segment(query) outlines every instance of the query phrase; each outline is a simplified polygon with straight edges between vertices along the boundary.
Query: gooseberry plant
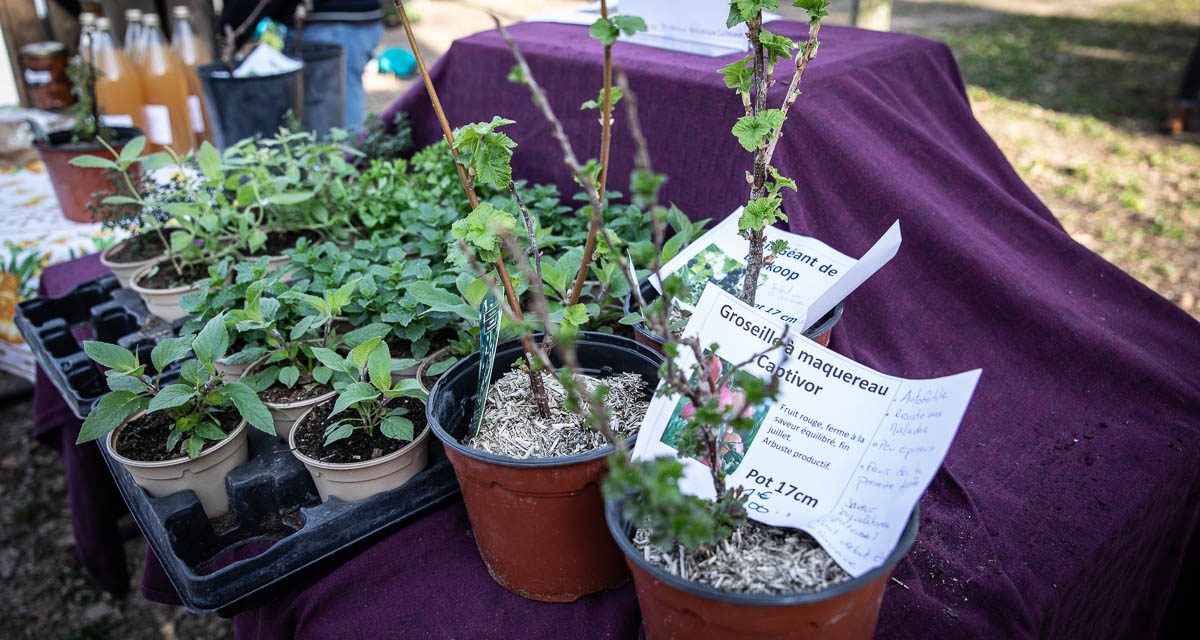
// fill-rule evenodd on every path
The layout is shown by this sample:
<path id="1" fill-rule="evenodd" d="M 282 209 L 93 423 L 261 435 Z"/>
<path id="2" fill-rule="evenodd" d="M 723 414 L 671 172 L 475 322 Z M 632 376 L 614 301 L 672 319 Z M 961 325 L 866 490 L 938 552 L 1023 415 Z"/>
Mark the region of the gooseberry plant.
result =
<path id="1" fill-rule="evenodd" d="M 800 85 L 804 72 L 818 52 L 821 22 L 828 14 L 828 0 L 794 0 L 793 5 L 806 10 L 809 20 L 809 33 L 806 41 L 801 44 L 763 29 L 763 10 L 778 9 L 781 0 L 731 0 L 727 27 L 746 24 L 751 51 L 749 55 L 720 69 L 726 85 L 740 97 L 745 113 L 734 124 L 732 132 L 742 147 L 753 154 L 753 170 L 746 175 L 750 188 L 749 199 L 739 220 L 739 231 L 748 239 L 749 249 L 746 270 L 740 297 L 749 304 L 754 305 L 765 254 L 765 229 L 776 222 L 788 220 L 782 208 L 782 188 L 796 189 L 795 182 L 780 175 L 771 163 L 789 111 L 800 95 Z M 777 109 L 768 107 L 768 91 L 775 82 L 774 69 L 777 63 L 785 59 L 794 61 L 794 69 L 783 101 Z M 782 250 L 783 246 L 771 246 L 772 252 Z"/>
<path id="2" fill-rule="evenodd" d="M 198 457 L 207 442 L 223 440 L 228 435 L 222 427 L 221 415 L 233 410 L 255 428 L 274 435 L 274 428 L 269 411 L 251 388 L 242 382 L 225 382 L 215 369 L 213 363 L 225 355 L 230 343 L 223 316 L 215 316 L 195 336 L 165 338 L 152 349 L 150 356 L 154 371 L 161 372 L 182 359 L 178 381 L 163 385 L 160 373 L 150 374 L 134 353 L 120 346 L 96 341 L 84 341 L 83 347 L 88 356 L 98 364 L 109 369 L 105 372 L 110 392 L 100 399 L 84 421 L 76 444 L 88 442 L 105 436 L 138 412 L 163 412 L 171 417 L 172 426 L 165 445 L 168 453 L 179 449 L 190 458 Z"/>

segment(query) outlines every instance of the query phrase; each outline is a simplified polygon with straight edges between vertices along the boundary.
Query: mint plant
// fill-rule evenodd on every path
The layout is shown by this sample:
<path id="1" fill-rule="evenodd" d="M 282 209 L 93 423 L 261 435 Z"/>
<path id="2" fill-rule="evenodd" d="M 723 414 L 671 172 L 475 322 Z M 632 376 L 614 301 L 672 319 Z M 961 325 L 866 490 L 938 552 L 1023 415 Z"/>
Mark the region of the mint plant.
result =
<path id="1" fill-rule="evenodd" d="M 213 366 L 214 362 L 224 356 L 230 343 L 223 316 L 211 318 L 197 335 L 163 339 L 151 352 L 151 364 L 158 373 L 174 363 L 195 356 L 181 363 L 178 381 L 162 385 L 161 373 L 150 375 L 135 354 L 120 346 L 96 341 L 84 341 L 83 346 L 88 356 L 99 365 L 107 368 L 106 377 L 110 392 L 101 398 L 84 421 L 77 444 L 92 441 L 107 435 L 138 412 L 164 412 L 171 417 L 173 425 L 166 442 L 168 453 L 178 449 L 192 459 L 197 457 L 208 442 L 223 440 L 228 435 L 221 427 L 221 414 L 234 411 L 255 428 L 274 434 L 274 428 L 269 411 L 250 387 L 240 382 L 224 382 Z"/>
<path id="2" fill-rule="evenodd" d="M 739 220 L 739 230 L 749 241 L 748 259 L 740 298 L 753 306 L 764 260 L 766 226 L 788 219 L 782 208 L 782 188 L 796 189 L 796 182 L 780 175 L 771 162 L 789 111 L 800 95 L 800 83 L 805 70 L 818 52 L 820 25 L 828 13 L 828 0 L 794 0 L 793 5 L 806 10 L 809 18 L 809 35 L 802 45 L 763 29 L 762 11 L 779 8 L 780 0 L 731 0 L 727 27 L 745 24 L 752 51 L 750 55 L 720 69 L 726 84 L 740 97 L 746 113 L 733 125 L 732 132 L 742 147 L 753 154 L 753 170 L 746 175 L 750 186 L 749 199 Z M 794 60 L 794 68 L 783 102 L 778 108 L 768 108 L 768 90 L 775 83 L 774 68 L 783 59 Z M 784 247 L 771 247 L 773 252 Z"/>
<path id="3" fill-rule="evenodd" d="M 344 357 L 329 349 L 315 347 L 314 354 L 326 367 L 343 375 L 345 381 L 337 385 L 338 395 L 329 414 L 330 420 L 324 433 L 324 446 L 351 437 L 358 429 L 372 436 L 377 430 L 384 436 L 395 440 L 410 441 L 414 438 L 414 425 L 407 416 L 407 407 L 395 405 L 399 398 L 410 398 L 425 401 L 427 396 L 415 379 L 407 378 L 395 379 L 392 372 L 396 369 L 388 345 L 377 337 L 365 341 L 354 348 Z"/>

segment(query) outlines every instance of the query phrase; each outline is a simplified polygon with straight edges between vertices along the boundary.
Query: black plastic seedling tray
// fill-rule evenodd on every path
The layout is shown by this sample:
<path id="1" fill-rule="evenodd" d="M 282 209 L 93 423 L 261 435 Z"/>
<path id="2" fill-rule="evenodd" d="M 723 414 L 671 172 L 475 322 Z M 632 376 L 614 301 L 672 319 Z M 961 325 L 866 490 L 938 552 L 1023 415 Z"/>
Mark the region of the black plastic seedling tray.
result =
<path id="1" fill-rule="evenodd" d="M 275 436 L 249 429 L 250 460 L 230 473 L 226 482 L 231 512 L 212 520 L 208 519 L 194 493 L 186 490 L 163 498 L 152 498 L 136 484 L 122 465 L 112 458 L 103 443 L 98 447 L 132 514 L 185 606 L 193 612 L 231 615 L 264 604 L 280 592 L 317 577 L 332 561 L 448 502 L 460 492 L 456 477 L 440 443 L 429 437 L 429 466 L 401 487 L 352 505 L 333 498 L 323 504 L 304 465 Z M 138 354 L 141 362 L 148 363 L 150 350 L 163 338 L 175 334 L 182 321 L 170 325 L 150 314 L 135 293 L 120 289 L 115 277 L 108 276 L 80 285 L 64 296 L 31 300 L 18 305 L 17 324 L 40 364 L 76 415 L 82 420 L 106 389 L 104 373 L 82 352 L 81 340 L 94 339 L 118 343 Z M 163 377 L 178 375 L 176 366 Z"/>
<path id="2" fill-rule="evenodd" d="M 149 352 L 164 338 L 175 335 L 183 322 L 168 323 L 150 314 L 137 294 L 121 288 L 115 276 L 106 276 L 79 285 L 63 296 L 52 298 L 36 298 L 17 305 L 16 323 L 41 368 L 58 390 L 75 416 L 83 420 L 98 399 L 108 391 L 103 371 L 83 352 L 81 341 L 91 339 L 118 344 L 134 352 L 153 374 Z M 178 375 L 178 364 L 161 373 L 164 380 L 170 381 Z"/>

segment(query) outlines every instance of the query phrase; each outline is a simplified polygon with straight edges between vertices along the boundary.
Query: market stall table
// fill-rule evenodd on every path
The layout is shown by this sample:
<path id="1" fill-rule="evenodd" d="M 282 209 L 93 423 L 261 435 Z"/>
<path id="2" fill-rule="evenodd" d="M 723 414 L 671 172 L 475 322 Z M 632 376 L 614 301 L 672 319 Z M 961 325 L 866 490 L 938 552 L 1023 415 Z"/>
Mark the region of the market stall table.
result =
<path id="1" fill-rule="evenodd" d="M 834 334 L 833 348 L 883 372 L 910 377 L 933 377 L 978 366 L 985 372 L 948 458 L 922 501 L 919 538 L 886 592 L 878 633 L 880 638 L 1019 637 L 1144 637 L 1156 635 L 1176 591 L 1195 588 L 1197 575 L 1180 573 L 1190 549 L 1194 561 L 1200 501 L 1200 384 L 1192 371 L 1200 358 L 1200 325 L 1179 309 L 1072 240 L 1020 179 L 973 117 L 956 65 L 945 45 L 910 36 L 825 27 L 821 55 L 804 77 L 805 93 L 785 129 L 775 164 L 802 187 L 784 197 L 791 230 L 820 238 L 845 253 L 858 256 L 898 217 L 905 244 L 891 264 L 853 295 Z M 261 608 L 235 617 L 239 638 L 340 637 L 359 634 L 416 637 L 632 637 L 639 618 L 631 586 L 559 606 L 524 601 L 494 585 L 477 555 L 461 503 L 453 505 L 381 540 L 323 576 L 315 576 Z M 656 169 L 671 176 L 663 195 L 695 218 L 722 218 L 745 198 L 748 157 L 727 132 L 742 109 L 714 70 L 730 62 L 618 43 L 613 54 L 636 92 Z M 457 125 L 502 115 L 519 122 L 507 129 L 517 142 L 515 171 L 521 179 L 571 186 L 555 146 L 523 87 L 505 81 L 513 60 L 495 32 L 459 40 L 432 70 L 450 120 Z M 527 24 L 512 29 L 583 157 L 597 154 L 599 131 L 593 112 L 579 112 L 579 102 L 595 97 L 600 77 L 600 50 L 577 25 Z M 440 134 L 423 91 L 417 86 L 392 107 L 410 112 L 418 144 L 434 142 Z M 611 186 L 623 190 L 631 163 L 624 114 L 618 109 Z M 150 562 L 142 592 L 169 600 L 169 588 Z M 804 25 L 777 22 L 771 30 L 797 38 Z M 51 403 L 41 385 L 38 405 Z"/>

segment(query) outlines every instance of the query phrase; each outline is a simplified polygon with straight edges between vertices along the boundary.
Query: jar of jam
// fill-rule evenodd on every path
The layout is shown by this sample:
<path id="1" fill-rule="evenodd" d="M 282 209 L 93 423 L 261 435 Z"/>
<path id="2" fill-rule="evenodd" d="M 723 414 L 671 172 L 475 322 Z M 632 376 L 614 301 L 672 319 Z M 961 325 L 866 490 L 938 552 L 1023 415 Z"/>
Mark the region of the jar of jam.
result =
<path id="1" fill-rule="evenodd" d="M 75 103 L 67 73 L 68 58 L 66 46 L 59 42 L 48 41 L 28 44 L 20 48 L 19 55 L 22 71 L 22 77 L 30 103 L 34 108 L 54 111 L 63 109 Z"/>

